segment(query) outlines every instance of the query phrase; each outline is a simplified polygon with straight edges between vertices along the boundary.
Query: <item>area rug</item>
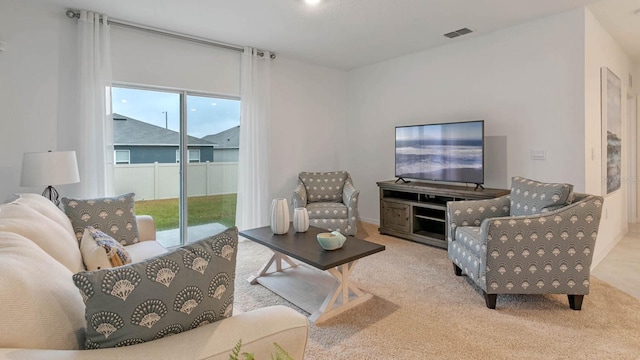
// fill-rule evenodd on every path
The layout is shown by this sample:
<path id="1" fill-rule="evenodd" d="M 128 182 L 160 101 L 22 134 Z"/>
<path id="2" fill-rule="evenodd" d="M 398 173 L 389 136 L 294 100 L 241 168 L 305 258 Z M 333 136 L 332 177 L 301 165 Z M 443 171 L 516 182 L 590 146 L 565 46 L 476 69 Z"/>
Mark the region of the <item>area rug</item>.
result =
<path id="1" fill-rule="evenodd" d="M 359 260 L 352 278 L 364 289 L 374 294 L 372 299 L 319 325 L 311 325 L 305 359 L 514 359 L 640 359 L 640 301 L 591 276 L 591 294 L 585 297 L 581 311 L 570 310 L 566 295 L 498 295 L 496 311 L 488 309 L 478 288 L 466 277 L 456 277 L 445 250 L 379 234 L 375 225 L 361 224 L 358 237 L 385 245 L 387 250 Z M 238 310 L 243 311 L 279 304 L 291 307 L 308 316 L 305 312 L 260 285 L 251 285 L 245 280 L 257 271 L 271 256 L 270 250 L 250 241 L 242 241 L 239 245 L 236 285 L 235 305 Z"/>

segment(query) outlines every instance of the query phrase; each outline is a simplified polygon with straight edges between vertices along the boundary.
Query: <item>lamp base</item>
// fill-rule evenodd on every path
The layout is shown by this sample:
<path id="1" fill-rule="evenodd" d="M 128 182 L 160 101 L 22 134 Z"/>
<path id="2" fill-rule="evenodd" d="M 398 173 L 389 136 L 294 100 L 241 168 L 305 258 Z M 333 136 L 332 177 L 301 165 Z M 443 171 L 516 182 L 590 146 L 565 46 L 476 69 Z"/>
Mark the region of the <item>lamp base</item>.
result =
<path id="1" fill-rule="evenodd" d="M 57 190 L 52 186 L 49 186 L 43 191 L 42 196 L 47 198 L 51 201 L 58 207 L 60 203 L 59 198 L 59 194 Z"/>

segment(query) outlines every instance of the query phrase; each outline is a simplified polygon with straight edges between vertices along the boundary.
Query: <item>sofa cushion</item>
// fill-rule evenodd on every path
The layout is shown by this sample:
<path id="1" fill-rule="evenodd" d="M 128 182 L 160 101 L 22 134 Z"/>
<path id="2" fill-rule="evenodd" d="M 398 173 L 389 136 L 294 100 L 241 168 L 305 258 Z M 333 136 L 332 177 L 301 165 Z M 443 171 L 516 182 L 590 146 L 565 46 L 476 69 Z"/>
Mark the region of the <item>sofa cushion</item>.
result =
<path id="1" fill-rule="evenodd" d="M 129 193 L 115 197 L 87 199 L 62 198 L 65 212 L 70 219 L 78 241 L 80 241 L 84 232 L 85 226 L 91 226 L 108 234 L 122 244 L 127 245 L 139 242 L 139 235 L 134 208 L 135 193 Z"/>
<path id="2" fill-rule="evenodd" d="M 308 203 L 319 202 L 342 202 L 342 195 L 344 184 L 347 178 L 347 172 L 343 171 L 337 171 L 335 172 L 300 172 L 299 177 L 300 181 L 304 184 L 307 193 Z"/>
<path id="3" fill-rule="evenodd" d="M 147 259 L 153 257 L 161 255 L 168 252 L 166 248 L 161 245 L 158 241 L 142 241 L 135 244 L 125 246 L 125 248 L 131 257 L 132 262 L 139 262 Z"/>
<path id="4" fill-rule="evenodd" d="M 65 266 L 74 273 L 85 269 L 83 264 L 78 242 L 72 234 L 66 229 L 55 221 L 28 206 L 18 202 L 6 203 L 0 206 L 0 231 L 14 232 L 33 242 L 53 258 Z"/>
<path id="5" fill-rule="evenodd" d="M 73 275 L 74 282 L 80 291 L 86 304 L 86 348 L 100 348 L 126 346 L 157 339 L 198 327 L 230 316 L 233 308 L 234 280 L 238 237 L 237 228 L 230 228 L 221 233 L 190 244 L 158 257 L 112 269 L 105 269 L 92 272 L 86 271 Z"/>
<path id="6" fill-rule="evenodd" d="M 72 281 L 72 272 L 50 256 L 32 241 L 20 235 L 10 232 L 0 232 L 0 303 L 2 307 L 0 314 L 0 348 L 70 349 L 79 349 L 84 341 L 84 316 L 82 299 Z"/>
<path id="7" fill-rule="evenodd" d="M 111 268 L 124 265 L 131 263 L 131 258 L 125 247 L 105 233 L 90 226 L 86 226 L 81 242 L 80 247 L 82 255 L 83 261 L 87 270 L 95 270 Z"/>
<path id="8" fill-rule="evenodd" d="M 16 194 L 17 198 L 14 202 L 29 207 L 50 219 L 54 221 L 61 226 L 73 236 L 75 235 L 69 219 L 61 209 L 50 200 L 39 194 L 27 193 L 19 193 L 21 194 Z"/>
<path id="9" fill-rule="evenodd" d="M 544 183 L 520 177 L 513 177 L 510 198 L 511 203 L 510 208 L 510 215 L 515 216 L 539 214 L 543 212 L 543 209 L 557 206 L 567 204 L 571 202 L 573 186 L 571 184 L 557 183 Z"/>
<path id="10" fill-rule="evenodd" d="M 347 207 L 342 203 L 312 203 L 307 205 L 308 214 L 310 219 L 344 219 L 348 218 Z"/>

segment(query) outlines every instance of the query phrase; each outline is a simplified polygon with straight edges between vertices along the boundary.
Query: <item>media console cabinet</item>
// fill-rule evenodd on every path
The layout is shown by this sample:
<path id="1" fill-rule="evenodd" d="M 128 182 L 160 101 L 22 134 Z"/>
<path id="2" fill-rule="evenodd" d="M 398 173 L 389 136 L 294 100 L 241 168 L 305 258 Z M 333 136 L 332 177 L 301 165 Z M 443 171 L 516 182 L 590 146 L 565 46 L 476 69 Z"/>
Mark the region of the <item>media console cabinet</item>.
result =
<path id="1" fill-rule="evenodd" d="M 377 182 L 380 193 L 380 222 L 379 233 L 407 239 L 447 249 L 446 203 L 450 201 L 485 199 L 498 197 L 509 193 L 511 191 L 504 189 L 493 189 L 487 188 L 474 190 L 475 185 L 465 186 L 421 182 L 397 183 L 392 180 Z"/>

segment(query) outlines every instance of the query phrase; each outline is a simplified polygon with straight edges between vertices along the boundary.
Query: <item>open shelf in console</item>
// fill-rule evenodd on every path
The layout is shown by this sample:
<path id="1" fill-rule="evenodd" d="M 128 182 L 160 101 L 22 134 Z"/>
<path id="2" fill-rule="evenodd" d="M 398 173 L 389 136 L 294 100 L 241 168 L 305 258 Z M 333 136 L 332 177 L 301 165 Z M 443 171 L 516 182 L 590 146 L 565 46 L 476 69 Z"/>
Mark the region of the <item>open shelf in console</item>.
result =
<path id="1" fill-rule="evenodd" d="M 386 234 L 443 248 L 447 248 L 446 203 L 450 201 L 494 198 L 510 193 L 505 189 L 488 189 L 476 190 L 470 187 L 436 183 L 413 182 L 409 183 L 396 183 L 392 181 L 383 181 L 377 183 L 380 189 L 380 226 L 379 230 L 381 234 Z"/>
<path id="2" fill-rule="evenodd" d="M 444 208 L 446 208 L 446 203 L 449 201 L 454 201 L 455 199 L 454 197 L 448 196 L 444 196 L 428 194 L 419 194 L 419 203 L 438 205 Z"/>
<path id="3" fill-rule="evenodd" d="M 390 199 L 404 200 L 411 201 L 419 201 L 419 198 L 420 194 L 418 194 L 410 192 L 401 191 L 389 190 L 382 190 L 384 193 L 383 197 Z"/>
<path id="4" fill-rule="evenodd" d="M 417 205 L 413 207 L 413 216 L 417 218 L 434 221 L 445 222 L 445 217 L 446 207 L 438 208 L 429 206 L 423 207 Z"/>

